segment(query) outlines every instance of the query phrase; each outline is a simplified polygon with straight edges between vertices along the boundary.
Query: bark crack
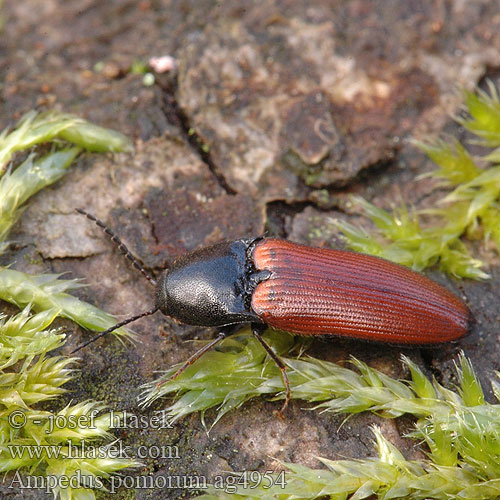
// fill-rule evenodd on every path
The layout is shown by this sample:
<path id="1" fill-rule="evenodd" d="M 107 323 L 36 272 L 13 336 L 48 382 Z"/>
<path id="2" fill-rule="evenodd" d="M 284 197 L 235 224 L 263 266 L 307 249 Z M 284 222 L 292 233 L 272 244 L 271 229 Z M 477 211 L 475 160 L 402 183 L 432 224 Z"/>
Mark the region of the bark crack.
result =
<path id="1" fill-rule="evenodd" d="M 238 192 L 231 187 L 220 170 L 207 147 L 192 125 L 189 117 L 180 105 L 176 97 L 178 84 L 177 77 L 162 81 L 157 82 L 163 93 L 164 112 L 168 122 L 177 127 L 182 131 L 184 137 L 201 159 L 208 167 L 210 171 L 216 179 L 218 183 L 225 192 L 230 195 L 234 195 Z"/>

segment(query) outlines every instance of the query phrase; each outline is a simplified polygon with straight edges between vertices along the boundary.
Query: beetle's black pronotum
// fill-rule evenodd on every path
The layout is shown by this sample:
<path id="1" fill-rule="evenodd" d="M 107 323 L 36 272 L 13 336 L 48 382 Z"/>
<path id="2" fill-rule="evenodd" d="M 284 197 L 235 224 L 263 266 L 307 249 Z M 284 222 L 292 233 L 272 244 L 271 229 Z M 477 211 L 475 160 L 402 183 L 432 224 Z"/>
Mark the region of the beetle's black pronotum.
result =
<path id="1" fill-rule="evenodd" d="M 452 293 L 424 276 L 401 266 L 376 257 L 345 251 L 309 247 L 284 240 L 271 238 L 249 238 L 223 242 L 188 253 L 177 260 L 154 281 L 138 261 L 115 235 L 99 220 L 82 210 L 77 210 L 101 227 L 117 243 L 119 248 L 157 289 L 154 308 L 117 324 L 80 345 L 74 352 L 112 331 L 133 321 L 158 311 L 183 323 L 193 325 L 219 327 L 220 331 L 217 337 L 189 358 L 171 378 L 175 378 L 202 355 L 223 339 L 234 325 L 250 323 L 252 332 L 280 369 L 286 390 L 286 396 L 282 411 L 286 408 L 290 398 L 290 388 L 284 364 L 262 338 L 261 333 L 269 326 L 301 335 L 337 335 L 400 344 L 424 345 L 441 343 L 459 338 L 468 331 L 471 319 L 469 308 Z"/>

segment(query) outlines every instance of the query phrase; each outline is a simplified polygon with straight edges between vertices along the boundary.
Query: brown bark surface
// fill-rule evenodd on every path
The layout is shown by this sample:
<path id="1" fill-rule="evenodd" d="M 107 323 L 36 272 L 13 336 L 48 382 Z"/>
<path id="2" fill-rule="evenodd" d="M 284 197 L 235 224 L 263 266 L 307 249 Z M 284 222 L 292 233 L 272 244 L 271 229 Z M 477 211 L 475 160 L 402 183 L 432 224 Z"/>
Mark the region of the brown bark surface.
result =
<path id="1" fill-rule="evenodd" d="M 431 163 L 406 140 L 444 131 L 461 133 L 449 116 L 459 111 L 462 99 L 460 87 L 471 89 L 487 77 L 498 82 L 500 62 L 500 18 L 497 2 L 449 0 L 397 1 L 342 0 L 276 1 L 101 0 L 62 1 L 6 0 L 2 10 L 5 22 L 0 38 L 0 127 L 8 126 L 29 109 L 60 109 L 123 132 L 134 140 L 134 154 L 83 155 L 64 179 L 33 198 L 12 236 L 17 245 L 1 259 L 26 272 L 59 272 L 89 284 L 77 295 L 121 318 L 150 308 L 153 298 L 150 287 L 99 232 L 73 210 L 81 206 L 108 223 L 149 268 L 157 271 L 186 251 L 218 241 L 265 232 L 316 246 L 338 246 L 340 238 L 330 219 L 343 216 L 360 225 L 346 202 L 347 194 L 356 193 L 387 209 L 401 200 L 418 208 L 432 207 L 440 192 L 430 179 L 416 181 L 416 176 L 432 169 Z M 196 413 L 163 432 L 149 429 L 130 430 L 124 440 L 132 446 L 153 444 L 180 445 L 180 459 L 147 462 L 147 472 L 162 475 L 204 475 L 208 479 L 225 471 L 266 470 L 276 466 L 276 459 L 317 467 L 319 455 L 332 459 L 370 456 L 374 453 L 370 424 L 377 422 L 386 436 L 410 458 L 422 458 L 421 452 L 401 437 L 411 424 L 407 419 L 383 420 L 369 413 L 356 416 L 340 427 L 345 417 L 304 410 L 308 404 L 293 400 L 284 421 L 273 415 L 281 404 L 260 398 L 229 414 L 207 435 Z M 213 337 L 214 330 L 182 326 L 156 314 L 133 325 L 143 342 L 134 347 L 121 345 L 111 336 L 81 352 L 81 371 L 72 383 L 68 400 L 103 399 L 113 409 L 148 415 L 165 405 L 142 411 L 136 403 L 140 385 L 156 377 L 155 373 L 187 358 L 194 348 L 189 339 Z M 339 340 L 314 343 L 309 353 L 326 360 L 346 360 L 351 354 L 392 376 L 405 376 L 398 361 L 402 351 L 444 384 L 454 383 L 454 363 L 461 348 L 471 358 L 491 402 L 490 380 L 500 358 L 497 312 L 500 286 L 496 255 L 490 254 L 492 281 L 463 283 L 478 323 L 473 334 L 459 343 L 425 351 Z M 177 71 L 157 76 L 155 84 L 147 88 L 131 69 L 135 62 L 170 54 L 177 62 Z M 191 493 L 167 488 L 161 491 L 127 490 L 103 498 L 171 499 Z M 1 498 L 46 498 L 42 492 L 9 490 L 8 479 L 0 490 Z M 68 353 L 89 334 L 64 320 L 70 338 L 64 350 Z M 457 293 L 456 283 L 435 271 L 427 274 Z"/>

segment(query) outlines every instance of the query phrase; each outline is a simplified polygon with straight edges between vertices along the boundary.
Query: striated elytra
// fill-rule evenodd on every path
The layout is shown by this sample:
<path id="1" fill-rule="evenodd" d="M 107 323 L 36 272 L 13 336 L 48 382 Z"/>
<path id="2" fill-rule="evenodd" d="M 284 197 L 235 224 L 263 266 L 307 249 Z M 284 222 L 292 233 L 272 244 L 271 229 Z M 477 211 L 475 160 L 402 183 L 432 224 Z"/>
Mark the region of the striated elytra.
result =
<path id="1" fill-rule="evenodd" d="M 310 247 L 285 240 L 272 238 L 252 238 L 220 243 L 188 253 L 177 260 L 154 281 L 137 260 L 111 231 L 99 220 L 82 210 L 78 210 L 105 230 L 133 263 L 156 287 L 155 308 L 121 322 L 78 347 L 75 351 L 121 326 L 158 311 L 183 323 L 192 325 L 220 327 L 219 335 L 188 359 L 171 378 L 175 378 L 202 355 L 219 342 L 239 324 L 250 323 L 253 333 L 280 369 L 286 390 L 285 402 L 281 411 L 285 409 L 290 398 L 290 390 L 285 365 L 260 335 L 268 326 L 300 335 L 333 335 L 399 344 L 428 345 L 456 340 L 468 332 L 472 319 L 469 308 L 451 292 L 424 276 L 404 267 L 376 257 L 345 251 Z"/>
<path id="2" fill-rule="evenodd" d="M 256 245 L 253 257 L 256 268 L 271 271 L 270 278 L 257 286 L 252 299 L 252 309 L 267 325 L 301 335 L 325 335 L 332 334 L 400 344 L 413 344 L 422 345 L 440 343 L 457 339 L 467 333 L 471 319 L 470 311 L 462 301 L 446 289 L 424 276 L 409 269 L 377 257 L 345 251 L 309 247 L 282 240 L 266 239 Z"/>

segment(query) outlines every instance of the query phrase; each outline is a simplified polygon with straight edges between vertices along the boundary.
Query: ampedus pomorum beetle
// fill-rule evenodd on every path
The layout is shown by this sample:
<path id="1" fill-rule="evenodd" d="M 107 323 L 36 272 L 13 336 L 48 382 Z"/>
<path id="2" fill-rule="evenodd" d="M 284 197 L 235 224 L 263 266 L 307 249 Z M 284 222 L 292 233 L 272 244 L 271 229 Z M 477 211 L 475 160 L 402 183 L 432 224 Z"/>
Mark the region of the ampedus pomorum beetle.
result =
<path id="1" fill-rule="evenodd" d="M 120 249 L 156 288 L 155 308 L 123 321 L 79 346 L 74 352 L 121 326 L 158 311 L 185 324 L 202 326 L 221 327 L 218 336 L 189 358 L 171 378 L 175 378 L 202 355 L 223 339 L 238 324 L 250 323 L 252 332 L 280 369 L 286 390 L 286 397 L 281 413 L 290 401 L 290 388 L 284 364 L 260 336 L 268 326 L 301 335 L 335 335 L 398 344 L 429 345 L 455 340 L 467 333 L 471 322 L 471 314 L 467 306 L 451 292 L 424 276 L 404 267 L 376 257 L 345 251 L 310 247 L 275 238 L 252 238 L 220 243 L 188 253 L 177 260 L 155 281 L 115 235 L 99 220 L 82 210 L 76 210 L 100 226 L 118 245 Z"/>

